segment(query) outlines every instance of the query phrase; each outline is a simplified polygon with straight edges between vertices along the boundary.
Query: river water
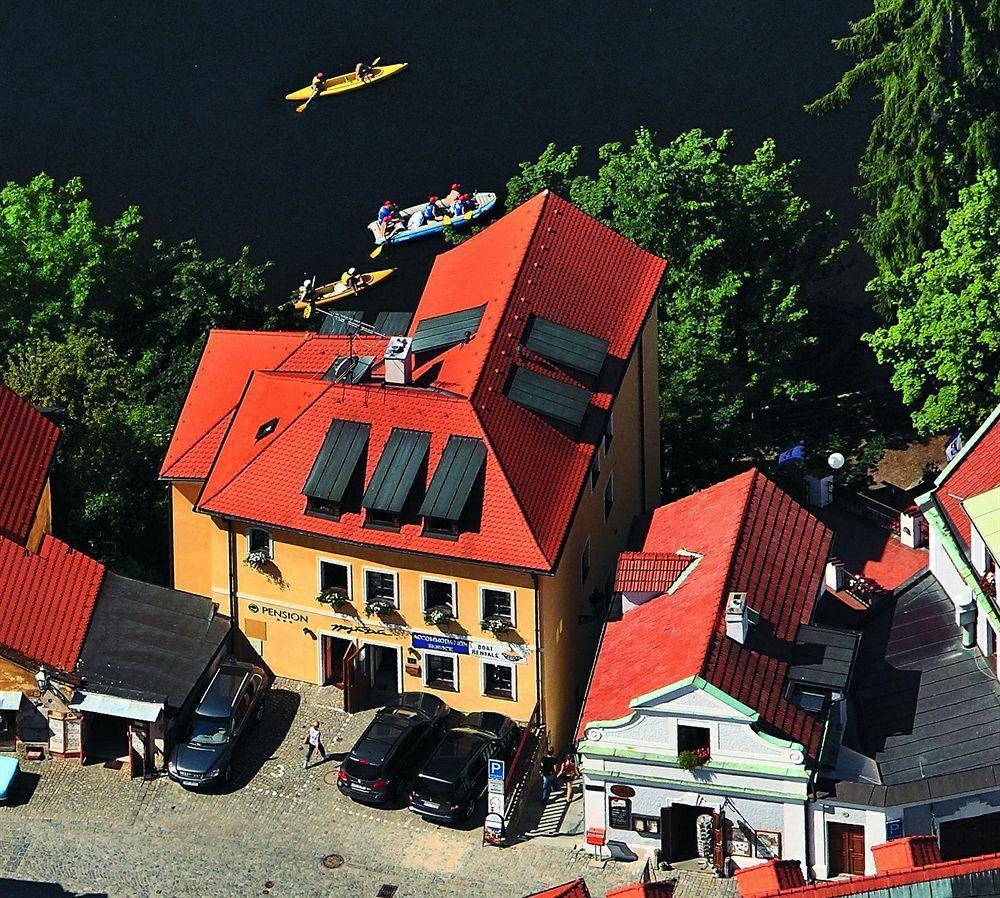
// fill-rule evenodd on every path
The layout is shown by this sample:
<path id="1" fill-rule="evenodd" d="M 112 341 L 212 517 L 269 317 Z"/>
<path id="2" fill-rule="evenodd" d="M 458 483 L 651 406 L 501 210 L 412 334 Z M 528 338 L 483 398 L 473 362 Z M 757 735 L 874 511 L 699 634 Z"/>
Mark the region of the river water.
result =
<path id="1" fill-rule="evenodd" d="M 346 265 L 366 263 L 372 240 L 364 227 L 385 197 L 406 204 L 446 190 L 451 181 L 499 192 L 519 161 L 535 158 L 548 142 L 594 148 L 648 124 L 665 140 L 688 128 L 733 129 L 742 155 L 770 135 L 784 156 L 801 158 L 802 190 L 813 202 L 834 209 L 846 233 L 856 222 L 858 208 L 851 192 L 871 110 L 860 106 L 821 120 L 804 114 L 802 105 L 832 85 L 845 63 L 829 43 L 872 6 L 870 0 L 576 0 L 438 0 L 297 4 L 265 0 L 85 0 L 5 0 L 0 10 L 4 89 L 0 95 L 0 180 L 23 180 L 42 169 L 59 178 L 81 175 L 100 215 L 113 215 L 128 203 L 141 206 L 153 234 L 173 240 L 194 235 L 211 252 L 233 253 L 248 243 L 258 259 L 274 259 L 273 283 L 278 294 L 308 271 L 335 277 Z M 365 90 L 316 102 L 304 115 L 295 115 L 282 95 L 305 84 L 317 69 L 336 74 L 375 56 L 411 64 L 401 75 Z M 412 306 L 440 239 L 394 249 L 390 261 L 402 274 L 384 288 L 378 305 Z"/>

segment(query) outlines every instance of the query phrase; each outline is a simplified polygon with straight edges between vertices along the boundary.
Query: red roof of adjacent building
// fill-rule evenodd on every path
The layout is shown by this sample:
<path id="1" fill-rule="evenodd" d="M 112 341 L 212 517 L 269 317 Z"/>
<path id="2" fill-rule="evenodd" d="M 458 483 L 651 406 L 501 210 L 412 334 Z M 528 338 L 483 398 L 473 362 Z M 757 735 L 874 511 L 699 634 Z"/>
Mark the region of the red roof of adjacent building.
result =
<path id="1" fill-rule="evenodd" d="M 591 898 L 590 893 L 583 878 L 580 878 L 524 897 L 526 898 Z"/>
<path id="2" fill-rule="evenodd" d="M 36 555 L 4 537 L 0 540 L 0 644 L 28 661 L 45 664 L 62 671 L 71 671 L 77 662 L 104 574 L 104 566 L 51 536 L 46 534 Z"/>
<path id="3" fill-rule="evenodd" d="M 629 714 L 631 700 L 696 675 L 759 713 L 762 723 L 775 732 L 803 744 L 811 754 L 818 750 L 822 732 L 821 721 L 785 699 L 784 681 L 788 663 L 751 639 L 744 645 L 726 637 L 724 609 L 730 591 L 746 592 L 746 606 L 758 612 L 774 644 L 793 643 L 799 626 L 809 622 L 819 592 L 832 535 L 820 521 L 757 470 L 752 470 L 655 510 L 643 547 L 643 552 L 690 552 L 701 556 L 674 594 L 657 596 L 606 625 L 581 718 L 582 724 L 619 719 Z"/>
<path id="4" fill-rule="evenodd" d="M 544 192 L 436 260 L 411 326 L 412 335 L 426 318 L 486 306 L 472 338 L 442 351 L 416 368 L 412 387 L 387 387 L 377 380 L 359 384 L 329 383 L 321 377 L 336 356 L 347 352 L 347 337 L 294 334 L 212 333 L 161 472 L 162 477 L 205 479 L 197 507 L 204 512 L 347 540 L 538 570 L 550 570 L 556 562 L 604 425 L 604 414 L 589 413 L 577 435 L 557 427 L 506 397 L 504 390 L 513 364 L 536 364 L 519 346 L 532 314 L 606 341 L 611 360 L 591 389 L 591 409 L 608 409 L 649 312 L 665 264 L 551 193 Z M 419 523 L 404 524 L 398 533 L 361 528 L 361 514 L 345 512 L 339 522 L 306 515 L 302 489 L 332 419 L 370 423 L 366 477 L 370 476 L 393 427 L 430 431 L 429 479 L 450 434 L 480 438 L 487 450 L 482 526 L 450 542 L 423 535 Z M 256 441 L 257 428 L 274 417 L 279 421 L 272 435 Z M 375 340 L 367 354 L 380 358 L 385 348 Z M 259 346 L 266 346 L 271 355 L 261 363 Z M 570 381 L 565 370 L 548 374 Z"/>
<path id="5" fill-rule="evenodd" d="M 951 526 L 968 548 L 971 541 L 971 526 L 969 518 L 961 505 L 962 501 L 981 494 L 1000 484 L 1000 406 L 985 424 L 985 431 L 979 433 L 953 465 L 946 469 L 943 478 L 934 491 L 934 496 L 945 514 Z"/>
<path id="6" fill-rule="evenodd" d="M 31 529 L 51 466 L 59 434 L 59 428 L 6 386 L 0 383 L 0 459 L 4 460 L 0 468 L 0 536 L 23 544 Z"/>

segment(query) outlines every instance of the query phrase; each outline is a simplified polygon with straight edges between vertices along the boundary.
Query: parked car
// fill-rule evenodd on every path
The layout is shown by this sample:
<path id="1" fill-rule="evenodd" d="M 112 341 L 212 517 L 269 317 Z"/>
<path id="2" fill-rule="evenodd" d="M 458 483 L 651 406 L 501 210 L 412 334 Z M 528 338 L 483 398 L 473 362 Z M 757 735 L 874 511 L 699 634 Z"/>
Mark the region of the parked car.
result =
<path id="1" fill-rule="evenodd" d="M 519 734 L 519 727 L 505 715 L 492 712 L 476 712 L 467 715 L 460 724 L 447 732 L 440 744 L 418 775 L 409 798 L 409 809 L 425 818 L 448 823 L 464 820 L 474 813 L 477 802 L 487 788 L 487 758 L 509 760 L 515 751 Z"/>
<path id="2" fill-rule="evenodd" d="M 401 791 L 407 775 L 420 755 L 441 738 L 446 720 L 451 710 L 445 702 L 432 694 L 411 692 L 402 694 L 396 703 L 379 711 L 344 759 L 338 774 L 338 786 L 341 792 L 357 801 L 373 804 L 384 803 Z"/>
<path id="3" fill-rule="evenodd" d="M 6 756 L 0 756 L 0 801 L 7 801 L 10 797 L 10 791 L 19 770 L 19 762 L 16 757 Z"/>
<path id="4" fill-rule="evenodd" d="M 202 787 L 217 782 L 229 782 L 234 749 L 251 724 L 262 719 L 265 709 L 265 697 L 270 683 L 268 674 L 263 668 L 246 662 L 229 661 L 221 665 L 210 682 L 188 725 L 185 737 L 173 749 L 167 768 L 169 777 L 187 787 Z"/>

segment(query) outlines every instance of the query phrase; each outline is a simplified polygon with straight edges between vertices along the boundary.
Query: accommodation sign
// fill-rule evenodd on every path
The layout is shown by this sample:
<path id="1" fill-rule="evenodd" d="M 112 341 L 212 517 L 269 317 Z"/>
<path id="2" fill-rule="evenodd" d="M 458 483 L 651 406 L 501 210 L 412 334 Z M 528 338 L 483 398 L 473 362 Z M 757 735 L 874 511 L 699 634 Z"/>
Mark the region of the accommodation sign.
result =
<path id="1" fill-rule="evenodd" d="M 521 664 L 526 662 L 527 656 L 525 649 L 521 646 L 511 644 L 483 642 L 451 636 L 420 633 L 412 633 L 412 646 L 416 648 L 455 654 L 467 655 L 508 664 Z"/>
<path id="2" fill-rule="evenodd" d="M 292 623 L 298 623 L 309 624 L 309 619 L 308 614 L 290 609 L 256 604 L 258 603 L 248 603 L 247 610 L 253 614 L 258 614 L 267 618 L 281 622 Z"/>

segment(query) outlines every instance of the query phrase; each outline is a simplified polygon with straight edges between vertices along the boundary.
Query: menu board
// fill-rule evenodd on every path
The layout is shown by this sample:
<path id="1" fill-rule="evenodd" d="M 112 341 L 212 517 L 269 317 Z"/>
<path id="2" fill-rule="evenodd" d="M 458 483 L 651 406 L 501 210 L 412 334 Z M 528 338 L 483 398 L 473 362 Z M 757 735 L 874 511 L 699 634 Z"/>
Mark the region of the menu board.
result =
<path id="1" fill-rule="evenodd" d="M 631 802 L 629 799 L 614 797 L 610 797 L 609 802 L 609 824 L 611 828 L 618 829 L 627 830 L 631 828 Z"/>
<path id="2" fill-rule="evenodd" d="M 64 755 L 66 750 L 65 743 L 65 728 L 63 718 L 55 713 L 50 713 L 48 718 L 49 730 L 48 739 L 50 753 Z"/>

